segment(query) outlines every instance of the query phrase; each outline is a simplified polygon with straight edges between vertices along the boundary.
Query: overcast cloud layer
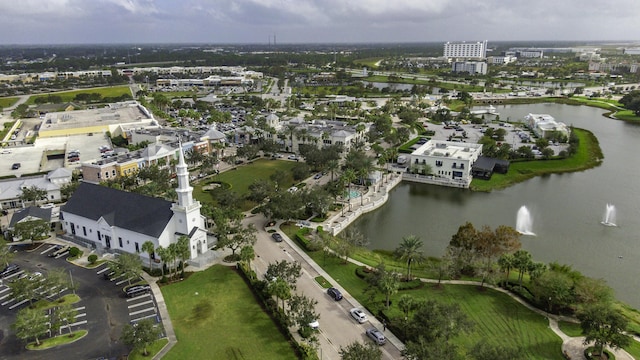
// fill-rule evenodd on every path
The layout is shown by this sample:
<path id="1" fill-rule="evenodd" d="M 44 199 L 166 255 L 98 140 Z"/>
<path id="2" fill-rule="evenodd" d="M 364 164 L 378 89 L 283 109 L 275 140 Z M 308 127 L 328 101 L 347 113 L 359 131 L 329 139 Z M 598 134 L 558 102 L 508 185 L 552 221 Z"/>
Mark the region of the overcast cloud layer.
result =
<path id="1" fill-rule="evenodd" d="M 0 44 L 148 43 L 271 43 L 275 34 L 278 43 L 350 43 L 373 42 L 415 42 L 477 40 L 501 41 L 506 40 L 640 40 L 640 0 L 618 0 L 609 2 L 598 0 L 45 0 L 0 0 Z"/>

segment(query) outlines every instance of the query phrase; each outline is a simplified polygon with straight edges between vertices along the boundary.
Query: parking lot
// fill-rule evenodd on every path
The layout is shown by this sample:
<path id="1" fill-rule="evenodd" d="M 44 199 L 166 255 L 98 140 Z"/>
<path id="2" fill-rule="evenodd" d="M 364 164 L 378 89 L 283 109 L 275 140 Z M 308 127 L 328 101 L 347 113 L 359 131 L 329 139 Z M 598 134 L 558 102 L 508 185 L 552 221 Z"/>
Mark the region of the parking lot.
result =
<path id="1" fill-rule="evenodd" d="M 1 359 L 78 359 L 117 358 L 129 352 L 127 348 L 119 339 L 124 325 L 136 322 L 143 318 L 152 318 L 159 322 L 157 307 L 151 293 L 131 298 L 125 296 L 123 289 L 129 283 L 124 279 L 105 280 L 100 272 L 107 268 L 106 264 L 92 270 L 76 266 L 66 261 L 68 250 L 57 248 L 55 244 L 45 244 L 33 250 L 16 249 L 15 256 L 11 263 L 19 266 L 20 270 L 4 278 L 0 287 L 0 347 L 2 351 Z M 17 339 L 10 325 L 15 321 L 16 312 L 30 304 L 26 301 L 14 299 L 7 285 L 8 281 L 28 273 L 39 272 L 45 276 L 51 269 L 62 269 L 69 273 L 81 301 L 72 305 L 78 313 L 72 325 L 72 331 L 83 329 L 88 330 L 88 335 L 79 341 L 56 348 L 40 351 L 27 351 L 24 347 L 24 342 Z M 50 300 L 71 293 L 71 289 L 43 289 Z M 68 328 L 64 327 L 59 331 L 63 333 L 68 332 Z M 56 251 L 60 252 L 54 256 L 50 256 Z"/>

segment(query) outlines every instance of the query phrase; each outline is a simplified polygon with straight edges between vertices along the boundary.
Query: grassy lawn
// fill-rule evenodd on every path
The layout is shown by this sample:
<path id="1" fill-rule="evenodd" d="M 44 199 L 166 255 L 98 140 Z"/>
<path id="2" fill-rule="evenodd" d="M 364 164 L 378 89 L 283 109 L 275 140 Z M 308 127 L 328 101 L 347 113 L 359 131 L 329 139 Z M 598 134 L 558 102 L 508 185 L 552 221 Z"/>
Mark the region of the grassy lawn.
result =
<path id="1" fill-rule="evenodd" d="M 560 330 L 564 332 L 566 334 L 571 337 L 576 337 L 583 336 L 581 327 L 579 323 L 568 322 L 564 321 L 558 321 L 558 323 Z"/>
<path id="2" fill-rule="evenodd" d="M 80 331 L 75 331 L 70 334 L 64 334 L 50 338 L 42 340 L 40 340 L 40 345 L 38 345 L 34 342 L 29 343 L 26 347 L 30 350 L 43 350 L 67 344 L 74 342 L 82 338 L 88 334 L 88 330 L 78 330 Z"/>
<path id="3" fill-rule="evenodd" d="M 580 145 L 576 154 L 569 158 L 565 159 L 542 160 L 518 162 L 512 162 L 507 174 L 496 174 L 495 172 L 490 180 L 473 179 L 471 185 L 472 189 L 478 191 L 489 191 L 506 187 L 524 181 L 533 177 L 547 174 L 579 171 L 588 169 L 597 166 L 601 163 L 603 156 L 597 140 L 593 134 L 587 130 L 581 129 L 574 129 L 580 140 Z"/>
<path id="4" fill-rule="evenodd" d="M 162 358 L 166 360 L 178 359 L 296 359 L 293 349 L 269 317 L 258 304 L 247 285 L 232 268 L 216 265 L 204 271 L 191 274 L 186 280 L 161 288 L 179 342 Z"/>
<path id="5" fill-rule="evenodd" d="M 466 350 L 479 341 L 488 341 L 507 346 L 520 348 L 527 357 L 533 359 L 562 359 L 561 350 L 561 339 L 554 334 L 548 327 L 548 321 L 542 316 L 525 308 L 507 295 L 500 292 L 487 289 L 479 290 L 476 286 L 448 285 L 436 289 L 433 285 L 426 285 L 421 289 L 402 291 L 391 297 L 393 303 L 402 294 L 409 294 L 418 299 L 434 299 L 442 302 L 455 303 L 459 304 L 461 308 L 475 324 L 473 332 L 458 337 L 453 341 Z M 366 282 L 355 275 L 356 266 L 350 263 L 345 265 L 342 260 L 332 256 L 325 257 L 322 251 L 308 254 L 321 266 L 342 286 L 360 302 L 372 310 L 371 303 L 364 291 L 367 286 Z M 393 306 L 387 313 L 392 316 L 401 316 L 398 308 Z"/>
<path id="6" fill-rule="evenodd" d="M 127 360 L 137 360 L 152 359 L 168 342 L 168 338 L 163 338 L 155 341 L 152 345 L 147 348 L 149 354 L 148 356 L 144 356 L 142 351 L 132 351 L 128 356 Z"/>
<path id="7" fill-rule="evenodd" d="M 52 93 L 61 97 L 63 103 L 73 101 L 76 95 L 83 93 L 89 94 L 92 93 L 97 93 L 101 94 L 103 98 L 106 97 L 117 97 L 125 94 L 132 95 L 128 85 L 124 85 L 122 86 L 107 87 L 97 88 L 93 88 L 78 90 L 60 92 Z M 42 97 L 45 98 L 50 94 L 46 94 L 42 95 L 36 95 L 32 96 L 25 102 L 29 105 L 34 105 L 36 98 Z"/>
<path id="8" fill-rule="evenodd" d="M 229 170 L 215 176 L 209 178 L 204 182 L 195 186 L 194 195 L 199 201 L 207 201 L 208 195 L 202 191 L 202 184 L 213 181 L 221 181 L 232 185 L 231 190 L 236 192 L 241 196 L 245 196 L 249 191 L 249 186 L 257 179 L 267 179 L 279 169 L 291 175 L 291 169 L 298 163 L 290 161 L 260 159 L 245 165 L 240 165 L 234 170 Z M 288 183 L 288 187 L 294 184 L 292 176 Z"/>
<path id="9" fill-rule="evenodd" d="M 10 106 L 11 106 L 17 102 L 19 98 L 17 97 L 3 97 L 5 98 L 0 98 L 0 108 L 6 108 Z"/>

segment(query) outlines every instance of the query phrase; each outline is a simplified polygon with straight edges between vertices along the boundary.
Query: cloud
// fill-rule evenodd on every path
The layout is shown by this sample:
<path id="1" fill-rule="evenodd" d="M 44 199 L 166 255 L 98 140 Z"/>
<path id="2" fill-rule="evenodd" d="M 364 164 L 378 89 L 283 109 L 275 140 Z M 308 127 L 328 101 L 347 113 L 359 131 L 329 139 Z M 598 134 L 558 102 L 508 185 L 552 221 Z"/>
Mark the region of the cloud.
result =
<path id="1" fill-rule="evenodd" d="M 0 22 L 4 25 L 0 36 L 0 43 L 83 42 L 122 42 L 124 38 L 134 42 L 263 42 L 268 34 L 278 33 L 279 42 L 364 42 L 468 40 L 567 40 L 640 39 L 640 28 L 635 25 L 637 15 L 640 11 L 640 0 L 617 0 L 614 4 L 589 0 L 394 0 L 113 0 L 23 0 L 19 1 L 0 1 Z"/>

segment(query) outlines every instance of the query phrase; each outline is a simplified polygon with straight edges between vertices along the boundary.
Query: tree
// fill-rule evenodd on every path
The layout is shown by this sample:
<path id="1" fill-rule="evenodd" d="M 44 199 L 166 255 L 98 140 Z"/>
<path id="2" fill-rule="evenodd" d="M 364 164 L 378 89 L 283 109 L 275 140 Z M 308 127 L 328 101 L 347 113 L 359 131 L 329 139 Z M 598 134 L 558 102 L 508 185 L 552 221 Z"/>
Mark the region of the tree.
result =
<path id="1" fill-rule="evenodd" d="M 632 91 L 628 94 L 625 95 L 618 101 L 622 104 L 628 109 L 634 111 L 634 112 L 636 116 L 640 116 L 640 90 L 636 90 Z"/>
<path id="2" fill-rule="evenodd" d="M 457 233 L 453 235 L 447 248 L 447 252 L 452 261 L 452 269 L 456 275 L 462 273 L 470 273 L 474 267 L 472 266 L 476 255 L 474 250 L 477 234 L 475 227 L 470 222 L 466 222 L 465 224 L 459 227 Z"/>
<path id="3" fill-rule="evenodd" d="M 604 347 L 607 346 L 614 348 L 620 348 L 628 345 L 633 341 L 629 335 L 624 334 L 627 328 L 628 320 L 608 303 L 600 303 L 588 306 L 581 310 L 577 315 L 582 329 L 585 336 L 584 345 L 594 342 L 595 351 L 597 355 L 601 355 Z"/>
<path id="4" fill-rule="evenodd" d="M 484 259 L 485 264 L 483 272 L 482 285 L 484 285 L 485 280 L 491 269 L 494 259 L 505 253 L 516 251 L 521 245 L 519 240 L 520 234 L 514 228 L 502 225 L 492 231 L 488 226 L 484 226 L 482 230 L 477 232 L 476 241 L 474 245 L 475 251 L 480 257 Z"/>
<path id="5" fill-rule="evenodd" d="M 12 327 L 16 332 L 16 336 L 22 340 L 28 341 L 29 339 L 34 338 L 37 346 L 41 345 L 40 344 L 39 338 L 47 332 L 48 328 L 48 320 L 40 309 L 25 308 L 18 311 L 16 320 Z"/>
<path id="6" fill-rule="evenodd" d="M 184 277 L 184 270 L 185 266 L 184 262 L 191 257 L 191 252 L 190 241 L 189 236 L 183 235 L 178 238 L 178 240 L 176 243 L 176 253 L 181 262 L 181 276 Z"/>
<path id="7" fill-rule="evenodd" d="M 411 267 L 414 262 L 419 263 L 424 260 L 424 254 L 422 250 L 423 244 L 422 240 L 418 236 L 414 235 L 409 235 L 404 237 L 403 237 L 401 242 L 398 246 L 395 251 L 395 256 L 401 260 L 406 261 L 407 265 L 407 281 L 411 281 Z"/>
<path id="8" fill-rule="evenodd" d="M 142 251 L 146 252 L 148 254 L 149 260 L 149 270 L 151 273 L 152 269 L 152 261 L 153 255 L 155 251 L 155 247 L 152 241 L 145 241 L 142 245 L 141 247 Z"/>
<path id="9" fill-rule="evenodd" d="M 291 322 L 297 324 L 301 328 L 308 326 L 312 322 L 318 319 L 320 315 L 315 312 L 315 307 L 318 303 L 318 301 L 314 299 L 309 298 L 303 295 L 296 295 L 298 294 L 292 296 L 289 302 L 289 317 L 291 320 Z"/>
<path id="10" fill-rule="evenodd" d="M 54 322 L 58 325 L 64 324 L 67 328 L 70 335 L 72 332 L 72 327 L 69 325 L 74 323 L 77 315 L 77 312 L 71 304 L 63 304 L 63 305 L 56 307 L 52 313 L 54 318 L 56 318 L 52 321 L 52 325 Z M 56 330 L 57 330 L 61 327 L 58 326 Z"/>
<path id="11" fill-rule="evenodd" d="M 355 248 L 360 247 L 366 246 L 368 242 L 365 238 L 360 231 L 353 227 L 349 227 L 338 240 L 336 251 L 340 256 L 344 258 L 344 263 L 346 264 L 350 255 L 351 255 Z"/>
<path id="12" fill-rule="evenodd" d="M 346 196 L 347 196 L 349 207 L 349 211 L 351 211 L 351 185 L 353 181 L 357 178 L 356 172 L 352 169 L 351 168 L 347 168 L 343 173 L 342 175 L 342 179 L 343 183 L 346 183 L 348 187 L 348 192 Z M 343 211 L 344 213 L 344 209 L 343 207 Z"/>
<path id="13" fill-rule="evenodd" d="M 13 297 L 19 300 L 28 300 L 31 306 L 34 300 L 38 300 L 42 298 L 45 294 L 39 290 L 41 283 L 41 278 L 32 274 L 27 273 L 26 276 L 18 278 L 12 281 L 7 284 L 11 291 Z"/>
<path id="14" fill-rule="evenodd" d="M 386 269 L 385 263 L 380 263 L 376 268 L 372 276 L 368 277 L 369 286 L 366 290 L 371 292 L 373 297 L 377 293 L 381 293 L 385 298 L 385 305 L 387 309 L 390 307 L 390 297 L 398 291 L 400 283 L 400 277 L 398 273 Z"/>
<path id="15" fill-rule="evenodd" d="M 248 269 L 249 268 L 250 269 L 251 262 L 255 257 L 255 251 L 252 245 L 246 245 L 241 248 L 240 255 L 241 260 L 246 263 Z"/>
<path id="16" fill-rule="evenodd" d="M 265 278 L 271 281 L 279 278 L 284 280 L 288 284 L 295 290 L 297 281 L 301 274 L 301 265 L 297 262 L 291 262 L 284 260 L 269 264 L 265 273 Z"/>
<path id="17" fill-rule="evenodd" d="M 291 298 L 291 288 L 289 284 L 285 280 L 281 278 L 276 278 L 268 282 L 267 291 L 272 295 L 276 297 L 276 304 L 282 299 L 282 309 L 285 313 L 285 301 Z"/>
<path id="18" fill-rule="evenodd" d="M 4 240 L 0 240 L 0 264 L 4 264 L 3 266 L 5 267 L 9 265 L 9 263 L 14 256 L 14 252 L 11 252 L 10 248 Z"/>
<path id="19" fill-rule="evenodd" d="M 378 360 L 382 359 L 382 352 L 379 347 L 372 342 L 368 342 L 365 344 L 355 341 L 345 347 L 341 347 L 339 352 L 342 360 Z"/>
<path id="20" fill-rule="evenodd" d="M 15 224 L 14 229 L 14 235 L 19 238 L 23 240 L 37 240 L 45 238 L 49 235 L 50 224 L 46 221 L 39 219 L 35 219 L 37 220 L 23 221 L 19 222 Z"/>
<path id="21" fill-rule="evenodd" d="M 408 341 L 416 341 L 422 336 L 426 342 L 432 342 L 440 339 L 446 342 L 463 332 L 468 332 L 472 329 L 473 325 L 457 303 L 452 303 L 446 304 L 430 299 L 421 303 L 408 324 Z"/>
<path id="22" fill-rule="evenodd" d="M 138 278 L 141 274 L 142 270 L 142 263 L 140 258 L 138 255 L 126 253 L 124 253 L 117 257 L 116 261 L 110 264 L 111 270 L 115 272 L 119 276 L 125 276 L 130 286 L 132 279 Z"/>
<path id="23" fill-rule="evenodd" d="M 234 226 L 227 228 L 228 230 L 236 233 L 230 234 L 224 234 L 221 236 L 219 236 L 218 243 L 218 247 L 223 248 L 228 248 L 232 250 L 232 258 L 236 256 L 235 252 L 244 246 L 249 245 L 254 245 L 257 239 L 256 236 L 257 230 L 253 224 L 249 224 L 249 225 L 245 227 Z M 221 233 L 225 231 L 223 230 Z"/>
<path id="24" fill-rule="evenodd" d="M 541 305 L 546 305 L 548 311 L 551 312 L 567 307 L 574 303 L 573 282 L 568 274 L 561 272 L 552 270 L 545 272 L 533 282 L 531 289 L 537 301 Z"/>
<path id="25" fill-rule="evenodd" d="M 610 303 L 613 299 L 613 292 L 603 279 L 595 279 L 584 276 L 575 282 L 574 287 L 577 302 L 582 306 L 594 305 L 600 303 Z"/>
<path id="26" fill-rule="evenodd" d="M 509 253 L 505 253 L 507 254 L 502 254 L 498 259 L 498 265 L 502 272 L 503 270 L 506 274 L 506 278 L 504 279 L 508 282 L 511 269 L 514 267 L 514 255 Z"/>
<path id="27" fill-rule="evenodd" d="M 35 186 L 28 187 L 22 188 L 20 198 L 24 202 L 31 202 L 35 206 L 37 201 L 47 199 L 47 190 L 39 188 Z"/>
<path id="28" fill-rule="evenodd" d="M 519 271 L 518 280 L 519 286 L 522 287 L 522 283 L 524 275 L 529 269 L 532 263 L 532 258 L 531 254 L 527 251 L 523 250 L 517 250 L 513 255 L 513 267 Z"/>
<path id="29" fill-rule="evenodd" d="M 158 338 L 161 333 L 160 328 L 155 326 L 155 325 L 151 319 L 143 319 L 132 325 L 126 324 L 122 330 L 121 339 L 125 344 L 130 346 L 135 350 L 142 350 L 143 356 L 148 356 L 148 352 L 147 347 L 154 343 Z"/>

